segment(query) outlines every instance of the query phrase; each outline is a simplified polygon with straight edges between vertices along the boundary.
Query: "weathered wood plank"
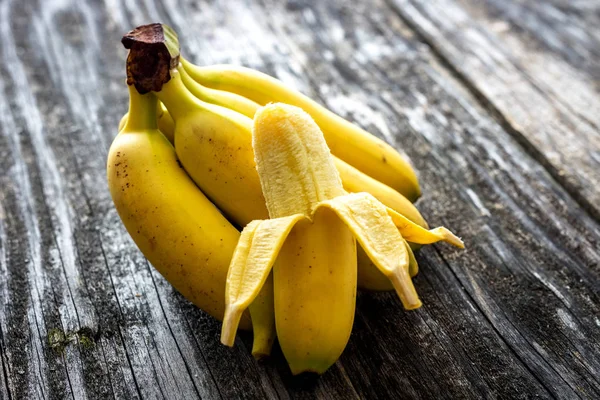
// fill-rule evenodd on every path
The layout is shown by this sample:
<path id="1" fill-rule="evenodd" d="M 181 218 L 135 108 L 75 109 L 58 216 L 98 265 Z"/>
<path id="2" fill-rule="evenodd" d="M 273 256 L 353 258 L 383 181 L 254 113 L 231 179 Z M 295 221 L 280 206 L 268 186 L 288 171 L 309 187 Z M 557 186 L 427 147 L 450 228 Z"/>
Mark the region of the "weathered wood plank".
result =
<path id="1" fill-rule="evenodd" d="M 506 32 L 512 30 L 517 32 L 519 40 L 531 46 L 537 50 L 542 48 L 558 55 L 572 66 L 575 70 L 584 72 L 597 81 L 600 76 L 600 4 L 594 1 L 551 0 L 542 2 L 515 0 L 508 1 L 488 0 L 481 2 L 465 1 L 461 0 L 463 6 L 468 7 L 470 14 L 486 24 L 493 22 L 487 26 L 497 27 L 494 31 Z M 527 54 L 514 54 L 521 58 L 525 59 Z M 506 41 L 511 40 L 509 36 L 502 39 Z M 590 110 L 581 110 L 582 113 Z"/>
<path id="2" fill-rule="evenodd" d="M 559 0 L 542 2 L 500 1 L 488 0 L 484 2 L 465 1 L 461 3 L 468 11 L 471 17 L 490 30 L 510 52 L 509 56 L 517 61 L 517 66 L 530 76 L 535 87 L 551 99 L 589 123 L 596 131 L 600 128 L 599 124 L 600 106 L 600 88 L 597 83 L 600 76 L 600 28 L 599 5 L 592 2 L 572 2 Z"/>
<path id="3" fill-rule="evenodd" d="M 576 200 L 596 218 L 600 220 L 600 174 L 600 140 L 597 133 L 600 126 L 600 97 L 597 82 L 597 46 L 599 31 L 598 24 L 572 23 L 577 18 L 569 17 L 558 8 L 545 4 L 531 6 L 513 1 L 488 1 L 490 8 L 498 7 L 510 14 L 510 21 L 518 20 L 530 29 L 537 28 L 537 37 L 555 44 L 551 47 L 565 50 L 558 56 L 511 28 L 511 24 L 497 17 L 499 12 L 475 20 L 474 15 L 481 15 L 482 2 L 446 0 L 432 1 L 390 0 L 396 10 L 452 68 L 512 135 L 563 185 Z M 538 19 L 551 12 L 560 24 L 551 21 L 541 24 Z M 565 51 L 572 55 L 567 58 L 575 61 L 580 68 L 565 60 Z M 572 44 L 572 37 L 580 38 Z"/>
<path id="4" fill-rule="evenodd" d="M 0 67 L 0 168 L 8 172 L 0 177 L 0 342 L 4 373 L 0 379 L 0 396 L 19 398 L 73 397 L 78 398 L 326 398 L 539 397 L 598 397 L 600 353 L 593 345 L 600 340 L 600 254 L 600 227 L 477 101 L 383 0 L 363 4 L 346 1 L 330 4 L 231 1 L 223 5 L 170 0 L 162 2 L 106 0 L 102 2 L 56 2 L 3 3 L 0 7 L 0 53 L 11 61 Z M 220 324 L 184 300 L 151 268 L 128 237 L 115 212 L 106 187 L 104 161 L 117 124 L 127 104 L 123 69 L 125 54 L 119 42 L 121 33 L 149 20 L 165 20 L 179 31 L 186 55 L 199 63 L 236 62 L 272 73 L 403 149 L 417 165 L 425 194 L 419 205 L 432 224 L 452 226 L 465 240 L 469 248 L 460 252 L 443 245 L 424 248 L 418 255 L 422 270 L 415 281 L 425 306 L 416 312 L 404 312 L 392 294 L 359 294 L 354 332 L 340 361 L 320 379 L 292 378 L 278 349 L 270 361 L 256 362 L 249 354 L 251 334 L 241 334 L 232 350 L 218 344 Z M 65 340 L 49 342 L 50 332 L 64 334 Z"/>
<path id="5" fill-rule="evenodd" d="M 67 363 L 73 352 L 52 355 L 48 338 L 53 329 L 63 332 L 62 325 L 69 319 L 68 324 L 77 323 L 72 298 L 65 288 L 60 257 L 53 230 L 49 226 L 51 219 L 44 197 L 44 190 L 52 192 L 51 186 L 57 182 L 50 177 L 45 183 L 40 164 L 52 160 L 45 160 L 39 149 L 42 132 L 37 109 L 24 111 L 31 96 L 30 88 L 20 86 L 24 79 L 22 65 L 16 57 L 17 52 L 12 36 L 8 5 L 4 2 L 1 9 L 2 31 L 4 40 L 2 44 L 2 58 L 12 64 L 10 69 L 3 68 L 3 81 L 12 83 L 3 86 L 3 99 L 11 102 L 3 104 L 3 135 L 8 144 L 5 171 L 10 171 L 5 192 L 10 200 L 4 207 L 7 215 L 6 234 L 8 246 L 5 271 L 8 293 L 3 297 L 7 299 L 3 313 L 5 327 L 5 342 L 7 349 L 8 385 L 15 398 L 44 398 L 50 387 L 59 395 L 69 396 L 72 390 L 70 382 L 80 366 L 78 362 Z M 61 376 L 61 384 L 51 387 L 53 375 Z M 53 373 L 47 374 L 48 366 L 52 369 Z M 29 135 L 21 135 L 24 130 Z"/>

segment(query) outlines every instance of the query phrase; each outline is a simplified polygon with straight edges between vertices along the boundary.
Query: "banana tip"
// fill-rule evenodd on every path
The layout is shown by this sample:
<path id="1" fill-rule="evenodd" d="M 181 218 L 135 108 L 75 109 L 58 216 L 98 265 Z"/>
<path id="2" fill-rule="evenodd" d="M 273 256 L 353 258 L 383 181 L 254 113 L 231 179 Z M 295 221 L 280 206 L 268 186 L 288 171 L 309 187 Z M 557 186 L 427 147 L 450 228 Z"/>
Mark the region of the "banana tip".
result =
<path id="1" fill-rule="evenodd" d="M 449 240 L 449 243 L 461 249 L 464 249 L 465 247 L 464 242 L 458 237 L 454 235 L 453 234 L 450 242 Z"/>
<path id="2" fill-rule="evenodd" d="M 237 330 L 242 313 L 236 308 L 227 307 L 225 312 L 221 333 L 221 343 L 226 346 L 233 347 Z"/>
<path id="3" fill-rule="evenodd" d="M 422 306 L 422 302 L 418 299 L 416 301 L 409 304 L 403 304 L 405 309 L 408 310 L 414 310 L 419 308 Z"/>
<path id="4" fill-rule="evenodd" d="M 415 289 L 411 279 L 406 270 L 401 269 L 399 273 L 389 276 L 390 282 L 391 280 L 393 286 L 405 309 L 410 310 L 415 309 L 421 307 L 422 304 Z"/>
<path id="5" fill-rule="evenodd" d="M 231 329 L 229 326 L 224 324 L 222 328 L 221 334 L 221 338 L 220 339 L 222 344 L 229 347 L 233 347 L 235 339 L 235 330 Z"/>
<path id="6" fill-rule="evenodd" d="M 256 360 L 261 360 L 269 357 L 270 356 L 270 352 L 262 351 L 254 351 L 253 350 L 252 355 Z"/>

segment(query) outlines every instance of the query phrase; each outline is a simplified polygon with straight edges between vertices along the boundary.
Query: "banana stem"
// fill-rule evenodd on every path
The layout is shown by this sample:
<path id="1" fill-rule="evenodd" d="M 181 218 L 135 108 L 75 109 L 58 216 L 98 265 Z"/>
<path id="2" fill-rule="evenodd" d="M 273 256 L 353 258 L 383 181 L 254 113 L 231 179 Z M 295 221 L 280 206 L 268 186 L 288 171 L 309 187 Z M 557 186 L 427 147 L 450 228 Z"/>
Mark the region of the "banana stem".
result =
<path id="1" fill-rule="evenodd" d="M 153 91 L 160 91 L 163 85 L 171 79 L 170 71 L 179 65 L 179 42 L 176 33 L 167 25 L 155 23 L 138 27 L 123 36 L 121 41 L 125 48 L 130 50 L 127 59 L 127 83 L 135 86 L 139 93 L 143 94 Z"/>
<path id="2" fill-rule="evenodd" d="M 175 69 L 170 72 L 171 78 L 167 83 L 162 86 L 161 90 L 155 93 L 157 96 L 165 106 L 175 121 L 196 110 L 203 107 L 204 103 L 193 95 L 187 88 L 182 81 L 180 72 L 176 69 Z"/>
<path id="3" fill-rule="evenodd" d="M 180 55 L 179 43 L 176 33 L 167 25 L 155 23 L 138 27 L 124 35 L 122 41 L 125 48 L 129 49 L 127 61 L 127 83 L 134 86 L 141 95 L 153 91 L 165 105 L 175 120 L 183 116 L 191 110 L 202 106 L 202 102 L 195 97 L 186 87 L 181 80 L 181 75 L 178 70 Z"/>
<path id="4" fill-rule="evenodd" d="M 122 131 L 144 131 L 157 129 L 157 98 L 151 93 L 141 95 L 133 85 L 128 85 L 129 93 L 129 107 L 128 118 Z"/>

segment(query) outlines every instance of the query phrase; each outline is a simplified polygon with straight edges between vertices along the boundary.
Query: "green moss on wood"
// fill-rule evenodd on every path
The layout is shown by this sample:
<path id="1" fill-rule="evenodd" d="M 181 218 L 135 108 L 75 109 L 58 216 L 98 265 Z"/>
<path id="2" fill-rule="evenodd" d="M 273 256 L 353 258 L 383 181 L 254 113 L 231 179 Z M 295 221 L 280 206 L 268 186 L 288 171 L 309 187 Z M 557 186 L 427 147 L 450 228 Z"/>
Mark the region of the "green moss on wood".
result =
<path id="1" fill-rule="evenodd" d="M 95 346 L 95 340 L 91 336 L 92 331 L 88 328 L 83 328 L 78 331 L 67 334 L 60 329 L 56 328 L 48 330 L 48 344 L 56 353 L 63 353 L 66 347 L 71 343 L 77 343 L 85 349 L 89 349 Z"/>

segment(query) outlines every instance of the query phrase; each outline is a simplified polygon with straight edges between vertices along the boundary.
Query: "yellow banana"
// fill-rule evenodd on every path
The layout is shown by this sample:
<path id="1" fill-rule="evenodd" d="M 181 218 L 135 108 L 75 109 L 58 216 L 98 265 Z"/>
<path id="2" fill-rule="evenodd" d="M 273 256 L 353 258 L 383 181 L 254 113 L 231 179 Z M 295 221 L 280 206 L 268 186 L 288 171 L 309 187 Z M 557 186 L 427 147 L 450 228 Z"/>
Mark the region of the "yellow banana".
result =
<path id="1" fill-rule="evenodd" d="M 306 221 L 299 222 L 290 233 L 280 251 L 273 270 L 273 282 L 276 329 L 280 346 L 294 374 L 309 371 L 322 373 L 338 359 L 345 347 L 350 335 L 354 318 L 357 278 L 356 244 L 351 232 L 335 213 L 326 208 L 314 216 L 312 222 Z"/>
<path id="2" fill-rule="evenodd" d="M 163 54 L 155 54 L 160 62 L 169 60 L 174 51 L 178 52 L 178 43 L 176 35 L 170 28 L 160 24 L 149 24 L 135 29 L 124 36 L 122 42 L 126 48 L 130 49 L 127 59 L 127 81 L 129 85 L 134 85 L 139 92 L 145 93 L 152 91 L 143 84 L 154 84 L 152 80 L 159 79 L 154 76 L 150 79 L 143 73 L 160 74 L 166 72 L 168 77 L 169 68 L 164 69 L 158 68 L 154 71 L 147 66 L 147 53 L 144 49 L 144 44 L 152 43 L 153 50 Z M 269 288 L 265 288 L 258 301 L 250 306 L 250 314 L 257 323 L 253 324 L 254 338 L 253 354 L 261 356 L 269 353 L 275 336 L 274 327 L 274 318 L 271 299 L 272 293 Z M 162 34 L 165 46 L 157 50 L 154 41 Z M 224 257 L 230 257 L 232 253 L 224 250 Z M 212 250 L 209 246 L 209 251 L 221 251 L 217 246 Z M 175 134 L 174 129 L 170 129 L 170 125 L 166 128 Z M 203 210 L 199 208 L 198 212 L 202 214 Z M 178 138 L 177 143 L 183 141 Z M 176 190 L 172 192 L 180 194 Z M 211 245 L 210 240 L 206 244 Z M 222 284 L 222 281 L 214 283 Z M 236 115 L 237 113 L 229 111 Z"/>
<path id="3" fill-rule="evenodd" d="M 405 307 L 411 309 L 419 307 L 420 303 L 408 274 L 409 260 L 404 241 L 389 215 L 385 206 L 366 193 L 347 195 L 321 131 L 308 114 L 296 107 L 282 104 L 271 104 L 259 110 L 254 120 L 253 143 L 258 173 L 271 220 L 252 221 L 244 230 L 234 254 L 227 278 L 226 299 L 227 306 L 222 331 L 222 343 L 232 346 L 239 319 L 247 305 L 254 300 L 273 269 L 273 279 L 276 329 L 280 345 L 293 374 L 309 371 L 322 373 L 334 363 L 341 354 L 348 340 L 353 323 L 356 291 L 356 236 L 380 270 L 391 279 Z"/>
<path id="4" fill-rule="evenodd" d="M 173 147 L 157 128 L 157 100 L 153 94 L 141 95 L 130 85 L 130 117 L 112 143 L 107 160 L 107 177 L 112 198 L 119 215 L 129 233 L 142 252 L 152 264 L 175 288 L 196 305 L 221 321 L 224 311 L 225 283 L 229 264 L 240 233 L 225 219 L 219 211 L 200 191 L 179 164 Z M 245 314 L 241 324 L 245 330 L 251 327 L 250 320 Z"/>
<path id="5" fill-rule="evenodd" d="M 268 217 L 255 165 L 251 143 L 251 119 L 230 109 L 205 102 L 198 99 L 190 93 L 183 83 L 178 69 L 170 70 L 171 78 L 156 95 L 166 106 L 175 122 L 175 146 L 177 154 L 185 169 L 200 188 L 225 214 L 242 227 L 253 219 L 263 219 Z"/>
<path id="6" fill-rule="evenodd" d="M 349 164 L 373 178 L 387 185 L 401 193 L 411 201 L 415 201 L 421 194 L 416 174 L 409 162 L 387 143 L 330 111 L 304 95 L 288 87 L 277 79 L 253 69 L 230 65 L 196 66 L 184 59 L 180 58 L 185 70 L 197 82 L 207 87 L 239 94 L 261 105 L 276 101 L 298 106 L 310 114 L 322 130 L 332 153 Z"/>

